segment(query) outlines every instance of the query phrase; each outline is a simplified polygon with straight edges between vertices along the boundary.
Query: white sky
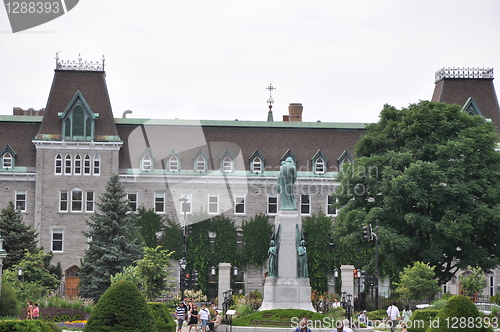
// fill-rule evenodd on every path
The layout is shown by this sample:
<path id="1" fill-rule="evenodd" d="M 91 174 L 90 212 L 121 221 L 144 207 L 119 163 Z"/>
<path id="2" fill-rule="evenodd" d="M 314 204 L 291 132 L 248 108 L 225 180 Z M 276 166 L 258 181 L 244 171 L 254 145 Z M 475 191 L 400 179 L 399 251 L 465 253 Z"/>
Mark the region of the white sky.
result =
<path id="1" fill-rule="evenodd" d="M 12 107 L 39 109 L 45 107 L 53 76 L 55 52 L 60 52 L 61 60 L 76 60 L 79 52 L 84 60 L 98 60 L 105 54 L 107 84 L 115 117 L 120 117 L 126 109 L 134 112 L 127 117 L 150 118 L 177 118 L 227 120 L 266 120 L 268 92 L 265 88 L 271 83 L 277 88 L 274 92 L 274 119 L 280 121 L 290 102 L 304 105 L 303 121 L 375 122 L 384 103 L 400 107 L 431 98 L 434 87 L 434 72 L 443 67 L 493 67 L 500 70 L 500 0 L 494 0 L 276 0 L 272 1 L 206 0 L 81 0 L 75 8 L 57 19 L 26 31 L 12 34 L 5 9 L 0 9 L 0 114 L 12 114 Z"/>

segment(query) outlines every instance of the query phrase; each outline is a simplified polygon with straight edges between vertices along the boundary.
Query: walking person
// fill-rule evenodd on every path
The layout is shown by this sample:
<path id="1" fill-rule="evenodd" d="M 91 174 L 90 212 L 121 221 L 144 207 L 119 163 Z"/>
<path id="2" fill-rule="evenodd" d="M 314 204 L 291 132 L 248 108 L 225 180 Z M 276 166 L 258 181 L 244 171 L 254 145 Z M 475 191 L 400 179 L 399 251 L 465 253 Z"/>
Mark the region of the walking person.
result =
<path id="1" fill-rule="evenodd" d="M 400 313 L 399 310 L 396 305 L 396 302 L 393 302 L 391 306 L 389 306 L 386 312 L 387 312 L 388 318 L 388 323 L 390 324 L 390 328 L 391 332 L 393 332 L 395 331 L 395 327 L 397 322 L 397 318 L 400 317 Z"/>
<path id="2" fill-rule="evenodd" d="M 187 313 L 186 311 L 186 307 L 184 304 L 184 302 L 180 302 L 177 308 L 176 309 L 176 316 L 178 324 L 177 331 L 179 332 L 183 331 L 182 330 L 183 323 L 186 318 Z"/>
<path id="3" fill-rule="evenodd" d="M 33 319 L 33 303 L 30 299 L 28 302 L 27 313 L 26 319 Z"/>
<path id="4" fill-rule="evenodd" d="M 206 303 L 203 303 L 202 305 L 202 309 L 200 310 L 199 315 L 200 318 L 202 331 L 206 332 L 206 327 L 209 321 L 210 316 L 210 312 L 207 307 Z"/>
<path id="5" fill-rule="evenodd" d="M 198 325 L 199 315 L 196 304 L 194 303 L 192 303 L 191 308 L 189 312 L 190 316 L 188 324 L 189 324 L 189 327 L 188 332 L 191 332 L 191 329 L 194 328 L 194 331 L 197 332 L 198 330 Z"/>
<path id="6" fill-rule="evenodd" d="M 402 315 L 403 321 L 405 324 L 405 326 L 410 319 L 412 315 L 412 310 L 410 310 L 409 305 L 406 305 L 405 309 L 403 310 Z"/>
<path id="7" fill-rule="evenodd" d="M 38 303 L 35 302 L 34 305 L 32 313 L 33 317 L 33 319 L 39 319 L 40 317 L 40 311 Z"/>

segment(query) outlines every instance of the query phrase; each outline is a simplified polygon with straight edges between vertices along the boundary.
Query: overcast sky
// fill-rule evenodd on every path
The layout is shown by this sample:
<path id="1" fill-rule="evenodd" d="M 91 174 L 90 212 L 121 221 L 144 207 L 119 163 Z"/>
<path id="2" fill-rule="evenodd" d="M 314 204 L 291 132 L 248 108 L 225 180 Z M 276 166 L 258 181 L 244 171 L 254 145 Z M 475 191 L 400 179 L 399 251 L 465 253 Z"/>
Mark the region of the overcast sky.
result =
<path id="1" fill-rule="evenodd" d="M 344 0 L 275 1 L 203 0 L 160 0 L 140 1 L 118 0 L 81 0 L 75 8 L 57 19 L 23 32 L 12 34 L 5 9 L 0 9 L 0 114 L 12 114 L 12 107 L 45 108 L 54 72 L 56 51 L 62 60 L 77 60 L 79 52 L 84 60 L 100 60 L 104 53 L 107 84 L 115 117 L 120 117 L 126 109 L 134 112 L 127 117 L 146 118 L 179 118 L 221 120 L 266 120 L 269 92 L 265 89 L 271 82 L 274 86 L 274 120 L 281 120 L 290 103 L 302 103 L 304 107 L 303 120 L 330 122 L 375 122 L 384 103 L 400 107 L 431 98 L 434 87 L 434 72 L 443 67 L 493 67 L 500 70 L 500 0 Z"/>

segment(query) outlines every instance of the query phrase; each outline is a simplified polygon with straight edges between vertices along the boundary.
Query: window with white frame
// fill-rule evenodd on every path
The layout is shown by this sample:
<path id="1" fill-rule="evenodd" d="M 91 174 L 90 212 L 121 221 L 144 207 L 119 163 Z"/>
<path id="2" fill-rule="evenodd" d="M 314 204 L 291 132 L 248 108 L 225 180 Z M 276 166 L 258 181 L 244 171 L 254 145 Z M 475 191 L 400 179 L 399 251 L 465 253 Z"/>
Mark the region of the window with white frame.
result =
<path id="1" fill-rule="evenodd" d="M 22 212 L 26 212 L 26 204 L 27 194 L 26 190 L 21 190 L 17 191 L 16 189 L 15 196 L 15 203 L 16 209 Z"/>
<path id="2" fill-rule="evenodd" d="M 91 158 L 87 153 L 84 158 L 84 175 L 91 175 Z"/>
<path id="3" fill-rule="evenodd" d="M 100 156 L 95 154 L 94 159 L 93 174 L 96 175 L 100 175 Z"/>
<path id="4" fill-rule="evenodd" d="M 71 193 L 71 211 L 74 212 L 81 212 L 83 207 L 83 193 L 81 189 L 75 188 L 77 189 L 73 189 Z"/>
<path id="5" fill-rule="evenodd" d="M 141 170 L 144 171 L 151 171 L 151 163 L 152 165 L 151 156 L 147 154 L 142 158 L 141 166 Z"/>
<path id="6" fill-rule="evenodd" d="M 129 202 L 129 205 L 132 210 L 133 211 L 137 211 L 138 201 L 138 193 L 136 192 L 130 192 L 132 193 L 127 193 L 127 198 Z"/>
<path id="7" fill-rule="evenodd" d="M 165 192 L 155 192 L 154 195 L 154 202 L 155 212 L 158 213 L 164 213 L 165 211 Z"/>
<path id="8" fill-rule="evenodd" d="M 226 156 L 223 160 L 223 172 L 232 172 L 233 170 L 233 161 L 230 157 Z"/>
<path id="9" fill-rule="evenodd" d="M 245 214 L 245 203 L 246 199 L 245 195 L 241 195 L 237 194 L 236 196 L 235 194 L 235 202 L 234 213 L 237 214 Z"/>
<path id="10" fill-rule="evenodd" d="M 211 214 L 217 214 L 219 211 L 219 195 L 217 194 L 208 194 L 208 212 Z"/>
<path id="11" fill-rule="evenodd" d="M 75 157 L 74 162 L 74 174 L 77 175 L 81 175 L 82 167 L 81 168 L 82 164 L 81 156 L 78 153 Z"/>
<path id="12" fill-rule="evenodd" d="M 186 193 L 181 193 L 181 197 L 184 198 L 188 199 L 184 202 L 181 201 L 181 212 L 184 213 L 184 212 L 188 214 L 192 213 L 192 194 L 190 193 L 184 194 Z"/>
<path id="13" fill-rule="evenodd" d="M 311 200 L 310 202 L 311 196 L 309 195 L 301 195 L 300 198 L 300 213 L 303 215 L 309 215 L 311 210 Z"/>
<path id="14" fill-rule="evenodd" d="M 55 174 L 62 174 L 62 156 L 59 154 L 57 154 L 55 158 Z"/>
<path id="15" fill-rule="evenodd" d="M 325 163 L 323 159 L 321 158 L 317 158 L 315 162 L 315 168 L 314 172 L 317 174 L 324 174 L 325 172 Z"/>
<path id="16" fill-rule="evenodd" d="M 59 192 L 59 211 L 62 212 L 67 212 L 68 210 L 68 191 L 64 190 L 63 190 Z"/>
<path id="17" fill-rule="evenodd" d="M 64 174 L 67 175 L 71 175 L 72 173 L 72 159 L 70 155 L 68 153 L 65 158 L 65 168 Z"/>
<path id="18" fill-rule="evenodd" d="M 3 155 L 2 160 L 2 168 L 8 169 L 13 167 L 13 158 L 11 153 L 7 152 L 6 151 Z"/>
<path id="19" fill-rule="evenodd" d="M 278 210 L 278 199 L 277 195 L 270 195 L 268 196 L 267 209 L 267 213 L 270 214 L 277 214 Z"/>
<path id="20" fill-rule="evenodd" d="M 337 214 L 337 210 L 336 209 L 333 205 L 335 203 L 335 199 L 330 195 L 328 195 L 327 198 L 327 215 L 335 215 Z"/>
<path id="21" fill-rule="evenodd" d="M 86 191 L 86 212 L 94 212 L 95 210 L 95 192 L 93 191 Z"/>
<path id="22" fill-rule="evenodd" d="M 206 170 L 206 160 L 203 156 L 199 156 L 196 160 L 196 171 L 201 172 L 205 172 Z"/>
<path id="23" fill-rule="evenodd" d="M 178 171 L 180 169 L 179 164 L 179 159 L 175 156 L 171 156 L 168 161 L 168 170 L 171 171 Z"/>
<path id="24" fill-rule="evenodd" d="M 257 157 L 256 156 L 253 160 L 252 165 L 252 171 L 256 173 L 258 173 L 262 172 L 262 162 L 261 158 Z"/>
<path id="25" fill-rule="evenodd" d="M 52 245 L 52 251 L 55 252 L 63 252 L 63 244 L 64 230 L 62 229 L 52 229 L 52 237 L 51 241 Z"/>

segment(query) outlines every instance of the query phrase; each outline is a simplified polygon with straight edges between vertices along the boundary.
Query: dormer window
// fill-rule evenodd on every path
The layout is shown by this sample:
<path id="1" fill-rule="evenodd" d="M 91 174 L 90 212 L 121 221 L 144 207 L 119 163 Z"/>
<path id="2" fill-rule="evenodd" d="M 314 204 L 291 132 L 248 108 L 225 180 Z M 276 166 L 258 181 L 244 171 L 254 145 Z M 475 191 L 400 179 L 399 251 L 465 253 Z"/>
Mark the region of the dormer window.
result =
<path id="1" fill-rule="evenodd" d="M 98 117 L 98 113 L 93 113 L 80 91 L 78 90 L 73 98 L 66 108 L 65 111 L 59 114 L 59 118 L 63 119 L 62 125 L 63 140 L 80 141 L 90 141 L 94 139 L 95 129 L 95 121 Z"/>
<path id="2" fill-rule="evenodd" d="M 2 159 L 2 168 L 7 168 L 5 169 L 12 168 L 13 163 L 13 159 L 11 154 L 8 152 L 7 152 L 3 154 Z"/>
<path id="3" fill-rule="evenodd" d="M 232 172 L 234 169 L 234 157 L 230 150 L 228 148 L 219 158 L 220 164 L 220 168 L 222 172 Z"/>
<path id="4" fill-rule="evenodd" d="M 264 171 L 265 167 L 265 159 L 262 153 L 257 149 L 254 152 L 250 157 L 249 159 L 250 163 L 250 171 L 256 173 L 261 173 Z"/>
<path id="5" fill-rule="evenodd" d="M 151 171 L 152 169 L 152 165 L 151 156 L 147 155 L 145 155 L 142 160 L 142 165 L 141 170 L 144 171 Z"/>
<path id="6" fill-rule="evenodd" d="M 144 152 L 139 156 L 140 166 L 140 170 L 144 172 L 154 171 L 154 157 L 149 147 L 144 150 Z"/>
<path id="7" fill-rule="evenodd" d="M 200 149 L 197 154 L 193 157 L 194 165 L 193 169 L 197 172 L 206 172 L 208 169 L 208 162 L 209 158 L 208 157 L 203 150 L 204 149 Z"/>
<path id="8" fill-rule="evenodd" d="M 353 158 L 347 150 L 346 149 L 338 159 L 337 161 L 338 163 L 339 172 L 342 171 L 343 165 L 347 163 L 347 164 L 351 164 L 353 162 Z"/>
<path id="9" fill-rule="evenodd" d="M 311 160 L 312 161 L 313 169 L 314 174 L 325 174 L 327 171 L 327 164 L 328 160 L 324 153 L 323 154 L 322 150 L 318 150 Z"/>
<path id="10" fill-rule="evenodd" d="M 262 171 L 262 161 L 259 157 L 255 157 L 252 163 L 253 168 L 252 171 L 256 173 L 261 173 Z"/>
<path id="11" fill-rule="evenodd" d="M 179 169 L 179 161 L 177 157 L 175 156 L 173 156 L 169 158 L 168 165 L 168 170 L 171 171 L 178 171 Z"/>
<path id="12" fill-rule="evenodd" d="M 4 169 L 11 169 L 15 167 L 15 158 L 16 154 L 9 144 L 8 144 L 1 150 L 0 151 L 0 166 Z"/>

